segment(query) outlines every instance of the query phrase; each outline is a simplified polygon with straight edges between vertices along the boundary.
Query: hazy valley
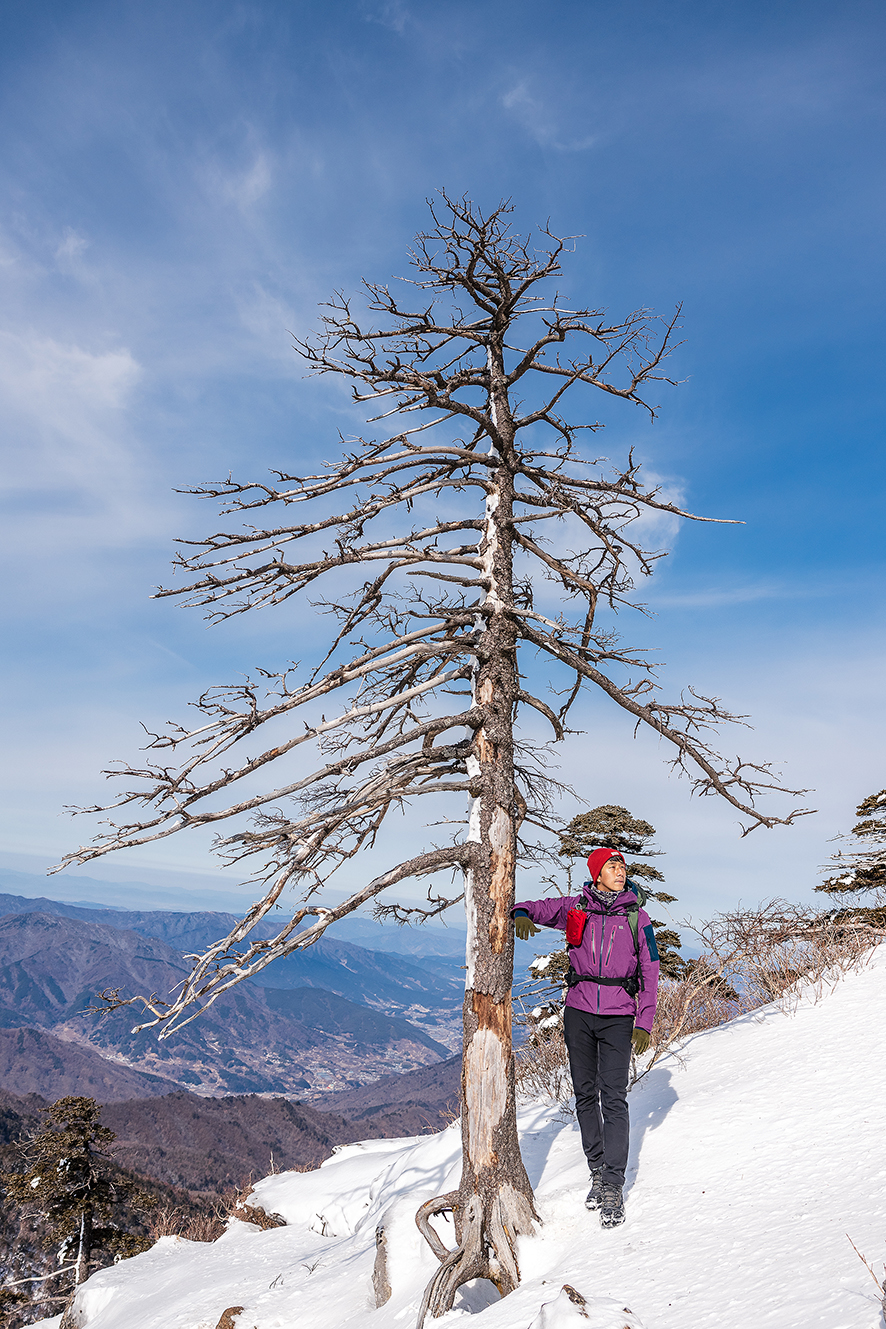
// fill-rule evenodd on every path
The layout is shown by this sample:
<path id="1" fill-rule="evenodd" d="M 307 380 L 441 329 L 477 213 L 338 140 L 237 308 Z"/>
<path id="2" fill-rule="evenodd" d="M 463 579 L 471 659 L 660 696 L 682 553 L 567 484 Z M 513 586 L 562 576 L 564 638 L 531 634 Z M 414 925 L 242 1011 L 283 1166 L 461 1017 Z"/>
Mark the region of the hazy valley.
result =
<path id="1" fill-rule="evenodd" d="M 157 1030 L 131 1031 L 141 1018 L 138 1004 L 99 1015 L 94 1010 L 99 992 L 116 989 L 123 995 L 168 993 L 189 969 L 184 955 L 225 934 L 235 921 L 231 914 L 93 909 L 7 894 L 0 901 L 0 1086 L 12 1092 L 58 1097 L 62 1093 L 87 1092 L 105 1102 L 158 1095 L 182 1088 L 203 1095 L 258 1093 L 282 1094 L 305 1100 L 446 1060 L 458 1046 L 462 981 L 456 956 L 423 958 L 371 951 L 344 941 L 323 939 L 307 951 L 273 963 L 256 982 L 241 983 L 180 1032 L 158 1042 Z"/>

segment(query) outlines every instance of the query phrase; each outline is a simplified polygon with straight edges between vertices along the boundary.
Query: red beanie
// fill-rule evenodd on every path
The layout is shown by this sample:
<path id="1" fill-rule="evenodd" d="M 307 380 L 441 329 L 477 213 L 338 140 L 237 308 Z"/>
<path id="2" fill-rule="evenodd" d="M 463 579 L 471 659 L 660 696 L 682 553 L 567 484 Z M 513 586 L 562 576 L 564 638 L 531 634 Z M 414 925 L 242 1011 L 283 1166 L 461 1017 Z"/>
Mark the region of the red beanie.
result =
<path id="1" fill-rule="evenodd" d="M 625 863 L 624 857 L 620 851 L 605 847 L 594 850 L 588 858 L 587 862 L 590 873 L 592 884 L 596 884 L 600 872 L 607 861 L 614 857 Z"/>

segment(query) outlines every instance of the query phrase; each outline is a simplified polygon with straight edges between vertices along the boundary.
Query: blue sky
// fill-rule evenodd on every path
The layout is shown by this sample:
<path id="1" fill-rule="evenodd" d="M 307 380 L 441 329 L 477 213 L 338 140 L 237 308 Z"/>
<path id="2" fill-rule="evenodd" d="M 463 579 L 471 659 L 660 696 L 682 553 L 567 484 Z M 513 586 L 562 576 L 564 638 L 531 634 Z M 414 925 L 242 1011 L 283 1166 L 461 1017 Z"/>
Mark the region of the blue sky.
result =
<path id="1" fill-rule="evenodd" d="M 606 413 L 605 451 L 633 444 L 648 466 L 697 512 L 741 518 L 746 525 L 683 527 L 649 597 L 658 617 L 624 626 L 628 637 L 653 647 L 671 691 L 692 682 L 753 717 L 754 733 L 724 739 L 727 750 L 775 760 L 820 812 L 796 827 L 739 839 L 733 815 L 669 777 L 658 750 L 597 700 L 587 702 L 583 736 L 562 753 L 563 771 L 591 802 L 621 802 L 658 825 L 670 887 L 696 914 L 778 893 L 804 899 L 858 799 L 883 784 L 883 389 L 884 11 L 877 3 L 556 2 L 386 3 L 8 3 L 0 15 L 0 418 L 3 422 L 4 780 L 0 863 L 37 869 L 87 834 L 60 815 L 61 805 L 101 799 L 107 759 L 135 755 L 143 722 L 178 716 L 204 685 L 293 656 L 303 619 L 245 619 L 219 630 L 149 594 L 166 577 L 174 536 L 203 532 L 211 513 L 173 488 L 328 452 L 355 420 L 336 385 L 305 379 L 288 334 L 307 332 L 331 289 L 404 272 L 406 246 L 426 221 L 425 199 L 441 186 L 489 205 L 511 196 L 523 230 L 549 218 L 555 231 L 582 235 L 562 286 L 577 299 L 623 311 L 645 304 L 667 314 L 683 300 L 683 341 L 654 426 L 625 408 Z M 85 868 L 92 877 L 213 871 L 205 843 L 179 838 L 149 856 Z"/>

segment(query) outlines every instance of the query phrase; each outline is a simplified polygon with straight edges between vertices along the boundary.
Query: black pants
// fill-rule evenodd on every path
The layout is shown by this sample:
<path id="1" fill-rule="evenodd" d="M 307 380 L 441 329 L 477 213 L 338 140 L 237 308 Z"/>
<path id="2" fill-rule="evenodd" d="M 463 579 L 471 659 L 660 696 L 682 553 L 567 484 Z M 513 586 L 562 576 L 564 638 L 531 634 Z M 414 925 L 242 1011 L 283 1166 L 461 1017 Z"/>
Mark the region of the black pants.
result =
<path id="1" fill-rule="evenodd" d="M 583 1149 L 591 1169 L 603 1167 L 603 1184 L 623 1186 L 628 1155 L 629 1123 L 627 1088 L 634 1021 L 631 1016 L 596 1015 L 567 1006 L 564 1013 L 564 1031 L 576 1101 L 576 1109 Z"/>

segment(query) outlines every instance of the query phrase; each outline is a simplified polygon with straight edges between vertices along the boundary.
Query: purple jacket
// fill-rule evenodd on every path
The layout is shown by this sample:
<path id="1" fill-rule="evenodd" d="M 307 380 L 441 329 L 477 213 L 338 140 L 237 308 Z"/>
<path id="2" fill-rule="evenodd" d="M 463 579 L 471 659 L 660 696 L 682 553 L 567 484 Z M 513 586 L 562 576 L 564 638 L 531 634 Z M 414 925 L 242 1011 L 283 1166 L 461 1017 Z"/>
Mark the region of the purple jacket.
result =
<path id="1" fill-rule="evenodd" d="M 545 899 L 517 903 L 513 910 L 524 910 L 535 924 L 565 930 L 569 908 L 580 908 L 588 914 L 581 943 L 570 949 L 570 965 L 580 975 L 615 977 L 635 976 L 637 968 L 637 956 L 628 916 L 628 906 L 638 904 L 635 895 L 628 888 L 613 897 L 606 909 L 592 897 Z M 634 1016 L 637 1027 L 651 1031 L 655 1013 L 659 972 L 658 952 L 650 919 L 645 910 L 639 908 L 638 933 L 641 989 L 637 998 L 632 998 L 623 987 L 584 981 L 569 989 L 566 1006 L 596 1014 Z"/>

